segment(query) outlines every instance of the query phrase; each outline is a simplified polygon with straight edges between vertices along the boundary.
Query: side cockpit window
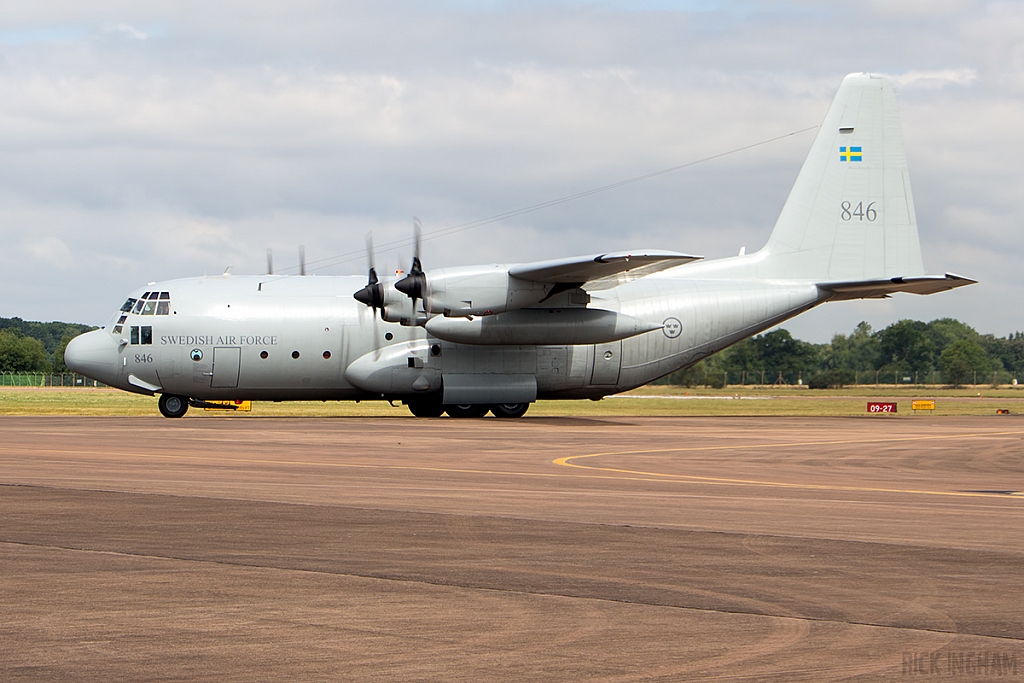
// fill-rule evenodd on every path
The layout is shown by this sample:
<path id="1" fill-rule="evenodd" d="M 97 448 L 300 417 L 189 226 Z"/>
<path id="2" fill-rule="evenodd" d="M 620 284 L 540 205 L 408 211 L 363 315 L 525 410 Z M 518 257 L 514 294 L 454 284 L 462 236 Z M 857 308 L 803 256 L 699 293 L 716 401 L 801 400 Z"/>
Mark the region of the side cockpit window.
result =
<path id="1" fill-rule="evenodd" d="M 152 326 L 130 326 L 130 344 L 135 345 L 152 345 L 153 339 Z"/>
<path id="2" fill-rule="evenodd" d="M 138 301 L 134 298 L 128 298 L 126 302 L 124 303 L 120 309 L 120 312 L 125 313 L 130 312 Z"/>

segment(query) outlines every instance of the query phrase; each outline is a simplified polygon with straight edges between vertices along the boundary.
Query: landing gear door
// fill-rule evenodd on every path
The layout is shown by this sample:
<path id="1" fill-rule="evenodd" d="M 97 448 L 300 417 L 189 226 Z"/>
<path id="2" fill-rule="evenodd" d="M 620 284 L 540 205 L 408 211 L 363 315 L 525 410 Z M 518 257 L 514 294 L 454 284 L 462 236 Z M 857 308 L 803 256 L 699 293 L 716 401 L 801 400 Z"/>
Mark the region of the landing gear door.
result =
<path id="1" fill-rule="evenodd" d="M 211 388 L 234 388 L 238 385 L 241 351 L 241 347 L 214 347 L 213 352 L 213 362 Z"/>
<path id="2" fill-rule="evenodd" d="M 596 385 L 614 385 L 618 383 L 621 361 L 621 340 L 611 343 L 594 345 L 594 351 L 593 368 L 591 384 Z"/>

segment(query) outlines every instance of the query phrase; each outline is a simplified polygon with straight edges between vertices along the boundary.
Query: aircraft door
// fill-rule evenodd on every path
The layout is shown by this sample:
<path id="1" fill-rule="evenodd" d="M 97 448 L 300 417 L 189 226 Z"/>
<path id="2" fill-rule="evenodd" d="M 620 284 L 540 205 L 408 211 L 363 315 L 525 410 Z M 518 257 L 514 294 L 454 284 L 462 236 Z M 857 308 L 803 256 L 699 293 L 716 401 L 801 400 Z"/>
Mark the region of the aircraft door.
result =
<path id="1" fill-rule="evenodd" d="M 621 340 L 610 343 L 594 345 L 594 354 L 591 384 L 596 385 L 614 385 L 618 383 L 621 361 Z"/>
<path id="2" fill-rule="evenodd" d="M 238 386 L 241 352 L 241 347 L 213 347 L 213 362 L 211 388 L 234 388 Z"/>

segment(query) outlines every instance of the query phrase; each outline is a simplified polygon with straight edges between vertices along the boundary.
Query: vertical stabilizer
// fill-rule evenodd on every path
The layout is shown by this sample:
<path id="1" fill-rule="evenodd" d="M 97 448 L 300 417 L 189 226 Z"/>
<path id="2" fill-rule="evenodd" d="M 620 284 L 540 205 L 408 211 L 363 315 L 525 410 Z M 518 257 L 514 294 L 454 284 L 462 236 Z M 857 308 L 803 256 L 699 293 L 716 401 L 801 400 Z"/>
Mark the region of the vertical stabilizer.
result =
<path id="1" fill-rule="evenodd" d="M 863 73 L 847 75 L 833 101 L 766 246 L 761 251 L 760 273 L 764 276 L 833 282 L 924 275 L 914 208 L 899 117 L 894 93 L 887 79 L 877 75 Z"/>

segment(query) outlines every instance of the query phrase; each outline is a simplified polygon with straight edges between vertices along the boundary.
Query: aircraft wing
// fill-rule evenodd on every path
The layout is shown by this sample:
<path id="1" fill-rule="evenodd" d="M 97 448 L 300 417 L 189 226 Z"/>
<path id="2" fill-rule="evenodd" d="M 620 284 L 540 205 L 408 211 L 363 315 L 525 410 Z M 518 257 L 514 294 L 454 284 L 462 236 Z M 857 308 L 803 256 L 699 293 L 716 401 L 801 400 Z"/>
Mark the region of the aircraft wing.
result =
<path id="1" fill-rule="evenodd" d="M 667 251 L 642 250 L 637 252 L 624 252 L 593 255 L 515 265 L 508 271 L 511 276 L 528 281 L 577 286 L 589 283 L 587 289 L 600 289 L 643 277 L 649 274 L 701 259 L 702 257 Z"/>
<path id="2" fill-rule="evenodd" d="M 887 298 L 891 294 L 897 292 L 906 292 L 925 295 L 953 289 L 959 287 L 976 283 L 976 280 L 948 273 L 943 276 L 930 276 L 898 277 L 874 280 L 829 282 L 817 284 L 819 289 L 834 293 L 831 301 L 869 298 Z"/>

